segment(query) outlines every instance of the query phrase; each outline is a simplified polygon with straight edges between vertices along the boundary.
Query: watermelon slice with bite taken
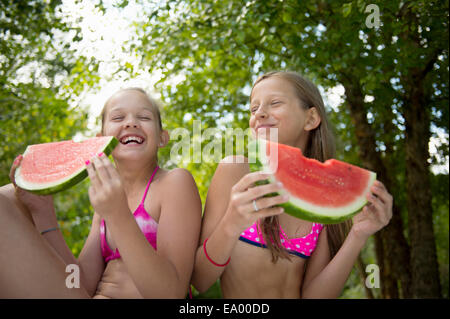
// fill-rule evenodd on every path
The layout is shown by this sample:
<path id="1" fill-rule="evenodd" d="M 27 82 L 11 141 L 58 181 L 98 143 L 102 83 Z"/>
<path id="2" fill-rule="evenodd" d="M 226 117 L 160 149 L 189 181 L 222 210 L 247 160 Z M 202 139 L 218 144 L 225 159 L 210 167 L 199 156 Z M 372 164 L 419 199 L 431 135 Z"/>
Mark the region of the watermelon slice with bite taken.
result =
<path id="1" fill-rule="evenodd" d="M 21 188 L 37 194 L 44 195 L 56 193 L 68 189 L 81 181 L 88 176 L 85 162 L 101 152 L 109 155 L 118 144 L 118 140 L 112 136 L 105 136 L 91 138 L 81 142 L 67 141 L 30 145 L 25 150 L 20 166 L 16 169 L 15 176 L 15 183 Z"/>
<path id="2" fill-rule="evenodd" d="M 283 183 L 283 189 L 282 194 L 289 193 L 290 201 L 281 205 L 289 215 L 306 220 L 328 224 L 339 223 L 348 219 L 360 211 L 367 202 L 366 195 L 376 179 L 376 173 L 338 160 L 332 159 L 322 163 L 314 159 L 303 157 L 301 149 L 261 139 L 259 139 L 249 145 L 249 162 L 252 171 L 261 170 L 271 173 L 269 180 L 273 182 L 279 181 Z"/>

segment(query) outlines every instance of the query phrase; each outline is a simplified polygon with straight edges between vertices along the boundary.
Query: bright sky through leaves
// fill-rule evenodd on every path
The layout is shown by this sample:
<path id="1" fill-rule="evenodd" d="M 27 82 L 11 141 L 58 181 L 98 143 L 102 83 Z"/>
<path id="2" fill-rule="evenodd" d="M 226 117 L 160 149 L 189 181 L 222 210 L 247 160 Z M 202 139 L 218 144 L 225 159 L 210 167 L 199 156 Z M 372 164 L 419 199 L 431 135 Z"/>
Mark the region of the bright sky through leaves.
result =
<path id="1" fill-rule="evenodd" d="M 66 21 L 81 28 L 83 40 L 75 44 L 79 54 L 88 57 L 94 57 L 101 62 L 99 69 L 101 78 L 97 89 L 88 90 L 85 95 L 73 99 L 76 105 L 84 106 L 90 108 L 89 130 L 97 132 L 96 120 L 107 98 L 121 88 L 134 86 L 141 87 L 147 90 L 157 98 L 159 98 L 159 94 L 153 90 L 154 85 L 160 78 L 160 74 L 150 74 L 145 70 L 139 69 L 140 58 L 129 53 L 130 40 L 135 32 L 132 23 L 145 21 L 146 17 L 145 13 L 151 12 L 152 7 L 156 6 L 154 2 L 147 2 L 145 8 L 131 0 L 125 8 L 115 7 L 116 1 L 104 1 L 105 13 L 96 7 L 94 2 L 86 1 L 64 0 L 61 9 Z M 340 104 L 344 101 L 345 93 L 343 86 L 339 85 L 322 91 L 326 105 L 332 110 L 337 111 Z M 440 144 L 448 144 L 449 136 L 443 130 L 439 129 L 435 132 L 438 137 L 431 137 L 429 144 L 430 153 L 435 155 Z M 433 166 L 433 173 L 449 173 L 449 161 L 447 157 L 445 165 Z M 375 98 L 366 95 L 366 102 L 371 102 Z M 78 135 L 76 139 L 81 139 L 83 135 Z M 122 66 L 122 70 L 117 70 Z"/>

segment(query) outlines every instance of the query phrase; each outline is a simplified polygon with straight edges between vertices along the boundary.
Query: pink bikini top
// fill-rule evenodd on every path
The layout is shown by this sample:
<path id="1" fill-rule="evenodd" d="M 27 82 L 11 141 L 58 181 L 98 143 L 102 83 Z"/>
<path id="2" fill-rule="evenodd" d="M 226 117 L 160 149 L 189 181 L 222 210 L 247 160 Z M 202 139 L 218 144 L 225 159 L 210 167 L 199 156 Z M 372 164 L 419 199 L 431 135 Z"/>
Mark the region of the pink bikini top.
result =
<path id="1" fill-rule="evenodd" d="M 319 235 L 322 230 L 324 226 L 318 223 L 313 223 L 311 232 L 304 237 L 298 238 L 289 239 L 283 230 L 280 225 L 280 239 L 281 243 L 288 253 L 304 258 L 309 258 L 316 247 Z M 244 231 L 241 235 L 239 239 L 240 240 L 253 245 L 260 247 L 267 248 L 264 240 L 263 235 L 258 222 L 257 222 Z"/>
<path id="2" fill-rule="evenodd" d="M 144 207 L 144 201 L 148 192 L 148 190 L 154 176 L 159 168 L 157 165 L 150 179 L 145 190 L 144 195 L 140 204 L 137 208 L 133 214 L 138 225 L 152 247 L 156 250 L 157 232 L 158 224 L 147 212 Z M 116 259 L 121 257 L 118 248 L 113 252 L 109 246 L 106 239 L 106 229 L 104 219 L 102 219 L 101 222 L 100 229 L 101 249 L 103 257 L 106 263 L 111 260 Z"/>

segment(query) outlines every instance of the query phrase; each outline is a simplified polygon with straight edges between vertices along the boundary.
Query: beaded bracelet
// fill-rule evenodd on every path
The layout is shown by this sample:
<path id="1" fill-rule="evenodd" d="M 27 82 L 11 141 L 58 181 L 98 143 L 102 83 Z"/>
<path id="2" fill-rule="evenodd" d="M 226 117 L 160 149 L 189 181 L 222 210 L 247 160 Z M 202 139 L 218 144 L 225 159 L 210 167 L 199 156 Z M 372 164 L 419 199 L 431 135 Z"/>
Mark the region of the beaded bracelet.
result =
<path id="1" fill-rule="evenodd" d="M 219 264 L 213 261 L 208 255 L 206 249 L 206 243 L 208 239 L 209 238 L 206 238 L 203 244 L 203 248 L 205 255 L 210 262 L 216 266 L 221 267 L 225 267 L 230 261 L 231 257 L 229 257 L 225 264 Z"/>
<path id="2" fill-rule="evenodd" d="M 42 235 L 48 232 L 59 229 L 59 227 L 52 227 L 54 228 L 50 228 L 41 232 L 41 236 Z"/>

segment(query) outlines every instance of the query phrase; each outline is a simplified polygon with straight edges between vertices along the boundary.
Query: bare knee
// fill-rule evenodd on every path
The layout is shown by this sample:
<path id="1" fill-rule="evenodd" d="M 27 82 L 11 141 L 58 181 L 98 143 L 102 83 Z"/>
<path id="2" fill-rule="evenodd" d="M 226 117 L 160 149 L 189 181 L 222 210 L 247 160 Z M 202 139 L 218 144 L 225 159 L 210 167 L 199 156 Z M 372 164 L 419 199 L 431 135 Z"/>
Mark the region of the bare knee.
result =
<path id="1" fill-rule="evenodd" d="M 13 198 L 15 197 L 14 192 L 14 187 L 12 183 L 8 184 L 5 185 L 1 186 L 0 187 L 0 195 L 3 195 L 9 198 Z"/>
<path id="2" fill-rule="evenodd" d="M 34 224 L 32 217 L 30 213 L 22 203 L 16 198 L 15 193 L 15 189 L 12 183 L 8 184 L 0 187 L 0 211 L 6 208 L 8 206 L 10 211 L 12 206 L 13 207 L 15 208 L 12 210 L 16 210 L 19 212 Z"/>
<path id="3" fill-rule="evenodd" d="M 15 200 L 13 200 L 8 196 L 1 192 L 0 193 L 0 211 L 3 216 L 9 213 L 12 213 L 19 214 L 20 209 L 19 208 L 16 204 Z"/>

